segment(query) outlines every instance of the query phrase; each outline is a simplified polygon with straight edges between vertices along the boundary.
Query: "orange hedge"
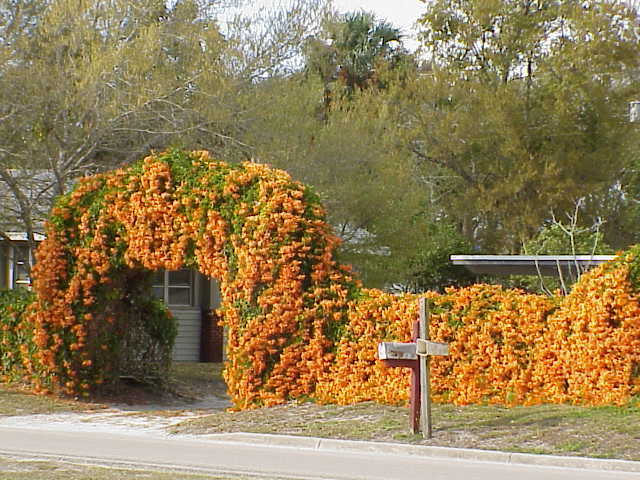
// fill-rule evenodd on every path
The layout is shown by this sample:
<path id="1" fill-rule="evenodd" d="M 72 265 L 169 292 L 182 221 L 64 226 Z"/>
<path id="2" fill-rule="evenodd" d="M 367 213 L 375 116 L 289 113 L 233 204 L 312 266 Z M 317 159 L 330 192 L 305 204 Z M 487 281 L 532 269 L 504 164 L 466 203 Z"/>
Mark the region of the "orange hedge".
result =
<path id="1" fill-rule="evenodd" d="M 227 362 L 224 374 L 236 408 L 278 404 L 292 398 L 311 397 L 324 402 L 347 403 L 369 399 L 387 403 L 404 403 L 408 393 L 408 372 L 385 368 L 376 359 L 376 343 L 386 340 L 408 340 L 418 304 L 416 295 L 397 296 L 361 288 L 348 269 L 334 260 L 338 241 L 325 220 L 325 212 L 313 192 L 281 171 L 252 163 L 230 165 L 211 159 L 208 153 L 172 151 L 150 156 L 131 167 L 84 179 L 73 193 L 61 199 L 52 213 L 46 241 L 40 246 L 34 275 L 37 298 L 24 322 L 32 329 L 38 349 L 23 356 L 22 369 L 37 388 L 85 394 L 98 384 L 115 380 L 127 355 L 151 366 L 165 362 L 176 330 L 166 311 L 149 297 L 148 279 L 154 270 L 192 267 L 220 281 L 222 297 L 221 315 L 228 329 Z M 451 356 L 433 361 L 433 380 L 436 400 L 459 403 L 488 402 L 515 404 L 538 402 L 622 403 L 638 392 L 640 332 L 634 253 L 585 275 L 567 298 L 554 299 L 483 284 L 439 294 L 430 293 L 432 338 L 451 343 Z M 140 332 L 137 343 L 130 339 L 131 324 Z"/>
<path id="2" fill-rule="evenodd" d="M 535 365 L 532 378 L 532 395 L 530 401 L 572 402 L 594 405 L 623 404 L 633 395 L 640 393 L 640 306 L 638 294 L 636 271 L 640 265 L 639 248 L 636 247 L 610 264 L 601 266 L 585 274 L 548 320 L 545 331 L 535 355 Z"/>
<path id="3" fill-rule="evenodd" d="M 431 307 L 430 330 L 432 340 L 450 343 L 450 356 L 432 359 L 432 380 L 435 401 L 462 404 L 490 402 L 511 405 L 566 402 L 589 405 L 621 405 L 640 392 L 640 303 L 638 295 L 640 272 L 640 247 L 634 247 L 630 252 L 583 275 L 567 297 L 550 298 L 492 285 L 480 285 L 448 290 L 443 294 L 427 293 Z M 408 398 L 408 369 L 385 369 L 375 357 L 377 343 L 384 340 L 408 341 L 411 335 L 411 324 L 417 317 L 417 296 L 409 295 L 399 297 L 371 290 L 366 297 L 350 306 L 349 322 L 338 345 L 337 358 L 316 389 L 318 400 L 344 404 L 356 401 L 373 400 L 384 403 L 405 403 Z"/>
<path id="4" fill-rule="evenodd" d="M 432 340 L 450 343 L 450 357 L 435 357 L 432 363 L 433 388 L 435 400 L 461 404 L 487 401 L 512 404 L 524 402 L 530 390 L 535 346 L 544 329 L 545 318 L 554 306 L 547 298 L 489 285 L 476 285 L 462 289 L 451 289 L 442 295 L 428 294 L 431 306 L 430 331 Z M 328 376 L 330 381 L 320 386 L 321 400 L 349 403 L 353 397 L 359 400 L 371 399 L 387 403 L 398 403 L 407 400 L 407 372 L 396 372 L 392 374 L 375 360 L 376 344 L 383 338 L 392 338 L 406 341 L 410 338 L 411 324 L 417 317 L 417 295 L 400 298 L 372 291 L 372 299 L 358 305 L 350 319 L 346 335 L 342 338 L 338 348 L 338 357 Z"/>
<path id="5" fill-rule="evenodd" d="M 432 340 L 450 343 L 450 356 L 432 359 L 433 390 L 435 401 L 462 404 L 490 402 L 508 405 L 568 402 L 589 405 L 621 405 L 640 392 L 640 304 L 638 294 L 640 271 L 640 247 L 634 247 L 630 252 L 583 275 L 567 297 L 550 298 L 492 285 L 478 285 L 457 289 L 449 289 L 443 294 L 427 293 L 431 307 L 430 330 Z M 409 341 L 412 323 L 417 317 L 417 295 L 399 297 L 371 290 L 366 297 L 350 306 L 349 322 L 338 345 L 337 358 L 316 389 L 318 400 L 344 404 L 356 401 L 373 400 L 384 403 L 404 403 L 408 398 L 408 372 L 404 369 L 385 369 L 375 357 L 377 343 L 384 340 Z"/>

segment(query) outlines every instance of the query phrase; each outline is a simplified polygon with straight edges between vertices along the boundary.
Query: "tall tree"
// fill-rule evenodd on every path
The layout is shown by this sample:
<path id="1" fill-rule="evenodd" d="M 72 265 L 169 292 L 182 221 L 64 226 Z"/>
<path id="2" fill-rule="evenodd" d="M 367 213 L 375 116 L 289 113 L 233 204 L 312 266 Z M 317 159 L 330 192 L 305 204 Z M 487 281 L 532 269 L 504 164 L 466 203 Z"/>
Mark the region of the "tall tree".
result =
<path id="1" fill-rule="evenodd" d="M 191 1 L 179 2 L 169 11 L 161 0 L 147 0 L 134 3 L 122 1 L 84 1 L 54 0 L 29 3 L 28 18 L 21 2 L 5 2 L 0 9 L 4 16 L 2 37 L 11 39 L 2 44 L 1 54 L 5 60 L 0 68 L 0 102 L 2 110 L 0 126 L 0 178 L 12 193 L 21 213 L 24 228 L 32 240 L 34 227 L 31 213 L 35 206 L 29 203 L 31 184 L 19 182 L 37 170 L 48 170 L 49 185 L 41 185 L 55 194 L 63 193 L 73 179 L 88 171 L 99 169 L 136 156 L 153 147 L 161 147 L 171 134 L 200 127 L 201 121 L 192 105 L 194 85 L 222 79 L 219 56 L 223 39 L 212 22 L 197 24 L 197 12 Z M 30 27 L 16 32 L 14 24 L 26 24 Z"/>
<path id="2" fill-rule="evenodd" d="M 251 0 L 236 0 L 237 7 L 226 12 L 221 17 L 228 46 L 225 59 L 236 77 L 255 82 L 275 77 L 281 77 L 293 74 L 303 68 L 304 46 L 309 39 L 320 36 L 325 22 L 330 17 L 329 0 L 289 0 L 285 2 L 273 2 L 274 8 L 257 8 Z"/>
<path id="3" fill-rule="evenodd" d="M 294 75 L 284 78 L 272 78 L 257 85 L 245 99 L 246 110 L 262 102 L 262 96 L 270 99 L 268 108 L 246 123 L 245 143 L 256 146 L 254 152 L 257 159 L 288 170 L 296 178 L 314 186 L 327 207 L 330 221 L 344 241 L 341 248 L 342 260 L 352 264 L 367 285 L 414 291 L 438 287 L 462 280 L 460 273 L 449 269 L 449 254 L 466 252 L 468 245 L 452 227 L 442 210 L 433 209 L 429 190 L 425 189 L 415 172 L 411 153 L 402 141 L 398 127 L 402 122 L 392 105 L 397 102 L 396 94 L 416 72 L 413 58 L 392 38 L 399 38 L 397 28 L 368 14 L 353 14 L 330 23 L 326 43 L 310 38 L 312 51 L 304 75 Z M 358 63 L 354 58 L 367 59 Z"/>
<path id="4" fill-rule="evenodd" d="M 343 92 L 349 97 L 357 90 L 382 86 L 384 74 L 380 72 L 411 63 L 411 59 L 403 45 L 400 30 L 385 20 L 379 19 L 371 12 L 360 11 L 339 15 L 328 21 L 325 30 L 321 35 L 312 37 L 307 41 L 306 68 L 309 73 L 320 78 L 324 86 L 324 119 L 328 116 L 332 100 Z"/>
<path id="5" fill-rule="evenodd" d="M 457 234 L 446 225 L 446 218 L 438 211 L 431 209 L 430 192 L 424 188 L 415 172 L 410 152 L 402 142 L 397 127 L 399 123 L 395 110 L 388 107 L 394 100 L 390 90 L 373 87 L 356 91 L 353 95 L 336 98 L 328 118 L 324 120 L 316 114 L 323 85 L 319 78 L 300 75 L 283 79 L 273 79 L 260 85 L 250 99 L 260 104 L 262 95 L 271 98 L 270 108 L 247 123 L 246 142 L 255 146 L 256 159 L 287 170 L 297 179 L 314 186 L 327 208 L 329 220 L 343 241 L 340 252 L 342 260 L 353 265 L 367 286 L 378 286 L 409 290 L 432 288 L 455 281 L 459 272 L 450 272 L 446 268 L 449 253 L 462 253 L 467 247 Z M 399 81 L 389 76 L 384 81 L 391 85 Z"/>
<path id="6" fill-rule="evenodd" d="M 438 0 L 428 4 L 426 14 L 421 18 L 423 45 L 432 60 L 431 70 L 416 78 L 414 84 L 405 91 L 402 114 L 407 126 L 407 138 L 423 170 L 425 180 L 445 196 L 466 237 L 479 246 L 491 250 L 518 251 L 523 241 L 535 234 L 552 210 L 559 214 L 572 208 L 577 199 L 613 188 L 628 159 L 631 128 L 625 120 L 628 102 L 638 91 L 638 80 L 632 75 L 639 62 L 636 32 L 638 21 L 637 13 L 623 4 L 606 1 L 542 0 L 448 1 Z"/>
<path id="7" fill-rule="evenodd" d="M 314 16 L 324 2 L 298 1 L 298 11 L 277 17 L 273 29 L 289 34 L 261 38 L 263 50 L 242 49 L 247 45 L 257 45 L 257 37 L 237 36 L 231 27 L 222 35 L 216 16 L 224 12 L 211 9 L 212 2 L 196 0 L 142 0 L 134 2 L 122 0 L 0 0 L 0 176 L 0 183 L 9 191 L 19 217 L 32 245 L 36 220 L 33 215 L 38 202 L 64 192 L 72 181 L 85 173 L 107 168 L 136 159 L 151 149 L 162 149 L 175 144 L 209 148 L 215 151 L 246 151 L 246 145 L 241 141 L 243 119 L 251 113 L 240 109 L 237 97 L 251 87 L 256 78 L 280 71 L 303 41 L 303 26 L 319 20 Z M 47 170 L 47 175 L 39 175 L 38 194 L 34 196 L 33 170 Z M 250 31 L 253 23 L 248 19 L 244 24 Z"/>

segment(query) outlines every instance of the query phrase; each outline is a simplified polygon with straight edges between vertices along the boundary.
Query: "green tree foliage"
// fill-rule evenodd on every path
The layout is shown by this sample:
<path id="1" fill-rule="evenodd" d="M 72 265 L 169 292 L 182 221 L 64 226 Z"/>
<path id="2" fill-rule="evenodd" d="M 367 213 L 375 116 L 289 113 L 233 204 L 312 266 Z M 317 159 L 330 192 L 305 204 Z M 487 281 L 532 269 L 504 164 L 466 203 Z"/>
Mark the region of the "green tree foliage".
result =
<path id="1" fill-rule="evenodd" d="M 590 227 L 582 226 L 578 223 L 579 214 L 584 210 L 584 202 L 578 202 L 572 216 L 565 222 L 554 219 L 545 223 L 536 235 L 523 244 L 521 253 L 527 255 L 564 255 L 572 256 L 611 255 L 615 253 L 609 244 L 605 241 L 601 223 L 597 222 Z M 532 276 L 513 276 L 506 280 L 499 282 L 510 287 L 517 287 L 539 293 L 551 293 L 559 290 L 564 294 L 568 293 L 573 284 L 578 280 L 583 272 L 578 263 L 574 265 L 569 264 L 568 271 L 563 271 L 559 269 L 554 277 Z"/>
<path id="2" fill-rule="evenodd" d="M 400 93 L 404 98 L 401 114 L 406 123 L 407 140 L 428 180 L 446 200 L 464 235 L 477 246 L 491 251 L 516 252 L 523 241 L 533 236 L 552 210 L 559 214 L 570 211 L 577 199 L 591 195 L 603 197 L 614 187 L 624 167 L 629 164 L 631 127 L 626 121 L 627 103 L 638 91 L 637 72 L 638 62 L 636 12 L 622 4 L 605 1 L 459 0 L 430 2 L 421 20 L 423 45 L 432 60 L 432 67 Z"/>
<path id="3" fill-rule="evenodd" d="M 367 83 L 373 74 L 373 60 L 357 85 L 347 94 L 349 87 L 339 73 L 343 60 L 352 53 L 343 44 L 329 63 L 325 64 L 333 73 L 327 76 L 317 74 L 317 57 L 308 57 L 304 72 L 283 77 L 273 77 L 254 84 L 240 100 L 244 109 L 259 112 L 245 119 L 243 138 L 251 158 L 285 169 L 297 179 L 314 186 L 327 207 L 330 222 L 344 241 L 342 252 L 343 260 L 352 263 L 363 276 L 367 285 L 382 285 L 392 280 L 384 276 L 384 267 L 393 256 L 386 255 L 390 250 L 389 237 L 402 235 L 403 224 L 395 219 L 393 226 L 388 218 L 404 218 L 407 224 L 417 207 L 418 198 L 410 172 L 410 156 L 394 141 L 392 119 L 384 105 L 384 94 L 377 83 Z M 345 32 L 367 23 L 366 31 L 358 30 L 352 35 L 361 35 L 360 41 L 373 45 L 369 55 L 382 63 L 385 39 L 379 39 L 383 27 L 393 30 L 388 24 L 376 21 L 370 14 L 354 14 L 327 23 L 329 30 L 309 40 L 311 45 L 319 38 L 331 38 L 336 31 Z M 341 93 L 327 102 L 327 88 Z M 382 69 L 385 75 L 395 69 L 390 66 Z M 255 108 L 256 103 L 267 108 Z"/>
<path id="4" fill-rule="evenodd" d="M 189 1 L 179 2 L 169 11 L 162 0 L 136 1 L 30 1 L 28 10 L 19 2 L 5 2 L 0 9 L 4 18 L 0 37 L 11 39 L 2 44 L 0 53 L 5 59 L 0 68 L 0 178 L 10 190 L 20 208 L 24 227 L 31 237 L 34 226 L 32 220 L 31 186 L 20 180 L 32 178 L 34 170 L 47 170 L 49 180 L 40 186 L 43 191 L 61 195 L 69 188 L 71 181 L 85 172 L 103 168 L 133 158 L 150 149 L 162 147 L 173 135 L 208 126 L 213 119 L 203 120 L 197 109 L 199 93 L 219 91 L 225 77 L 219 59 L 223 41 L 215 23 L 199 21 L 196 5 Z"/>
<path id="5" fill-rule="evenodd" d="M 220 19 L 220 23 L 225 25 L 224 32 L 228 47 L 225 52 L 225 61 L 236 78 L 251 82 L 257 82 L 273 78 L 280 78 L 296 73 L 303 68 L 302 60 L 307 40 L 319 36 L 324 22 L 330 17 L 330 13 L 328 0 L 290 0 L 279 2 L 271 2 L 273 8 L 261 7 L 256 9 L 256 4 L 250 0 L 228 0 L 228 3 L 235 4 L 234 8 L 223 9 L 222 15 L 218 15 L 221 6 L 225 2 L 212 2 L 208 0 L 199 0 L 207 7 L 208 15 Z"/>
<path id="6" fill-rule="evenodd" d="M 345 13 L 337 22 L 333 22 L 329 28 L 330 37 L 332 41 L 330 48 L 334 64 L 334 74 L 351 92 L 357 88 L 366 88 L 374 76 L 377 64 L 381 62 L 398 63 L 405 52 L 402 48 L 400 30 L 384 20 L 377 20 L 372 13 L 364 12 Z"/>
<path id="7" fill-rule="evenodd" d="M 456 228 L 450 225 L 446 219 L 432 220 L 423 217 L 419 218 L 420 226 L 419 235 L 409 238 L 402 237 L 404 249 L 397 249 L 405 255 L 397 255 L 392 261 L 388 262 L 387 268 L 391 278 L 399 278 L 398 283 L 392 286 L 403 291 L 420 292 L 429 290 L 438 291 L 443 291 L 445 287 L 454 285 L 463 286 L 474 283 L 475 278 L 465 267 L 453 265 L 450 259 L 451 254 L 469 254 L 473 252 L 468 241 L 462 237 Z"/>
<path id="8" fill-rule="evenodd" d="M 323 85 L 317 78 L 298 77 L 269 81 L 256 90 L 256 95 L 270 95 L 272 108 L 253 118 L 247 125 L 246 142 L 255 146 L 253 152 L 257 160 L 285 169 L 298 179 L 312 185 L 320 195 L 327 208 L 329 220 L 344 241 L 342 252 L 344 261 L 353 263 L 363 276 L 368 285 L 384 284 L 384 265 L 390 258 L 386 254 L 394 237 L 411 236 L 410 223 L 424 195 L 419 191 L 411 174 L 411 157 L 394 143 L 393 128 L 388 124 L 392 120 L 381 107 L 381 93 L 374 89 L 354 93 L 351 99 L 343 98 L 335 101 L 330 117 L 324 121 L 318 112 Z"/>
<path id="9" fill-rule="evenodd" d="M 323 97 L 324 109 L 323 114 L 326 120 L 333 100 L 343 94 L 349 97 L 356 91 L 371 87 L 384 87 L 384 71 L 404 67 L 412 64 L 410 57 L 403 45 L 400 30 L 385 20 L 377 19 L 373 13 L 364 11 L 341 14 L 327 22 L 325 29 L 320 35 L 311 38 L 307 41 L 306 60 L 306 69 L 308 73 L 321 79 L 324 87 Z"/>
<path id="10" fill-rule="evenodd" d="M 603 234 L 598 230 L 593 228 L 581 227 L 556 222 L 545 225 L 536 236 L 532 238 L 523 245 L 523 253 L 529 255 L 547 255 L 551 254 L 568 255 L 587 255 L 614 254 L 612 248 L 604 241 Z"/>
<path id="11" fill-rule="evenodd" d="M 469 246 L 449 225 L 446 212 L 430 198 L 433 194 L 416 170 L 411 151 L 403 141 L 398 127 L 402 121 L 395 106 L 398 102 L 398 91 L 416 71 L 414 59 L 396 41 L 398 29 L 365 13 L 342 16 L 328 23 L 328 30 L 322 38 L 333 39 L 322 44 L 315 38 L 310 40 L 311 48 L 317 48 L 307 59 L 305 74 L 270 79 L 257 85 L 246 99 L 246 108 L 262 96 L 268 97 L 270 108 L 253 117 L 246 125 L 245 143 L 256 147 L 251 152 L 259 160 L 287 170 L 296 178 L 314 186 L 327 207 L 329 220 L 344 241 L 340 253 L 342 261 L 353 264 L 366 285 L 413 291 L 469 281 L 465 272 L 450 271 L 449 254 L 466 252 Z"/>

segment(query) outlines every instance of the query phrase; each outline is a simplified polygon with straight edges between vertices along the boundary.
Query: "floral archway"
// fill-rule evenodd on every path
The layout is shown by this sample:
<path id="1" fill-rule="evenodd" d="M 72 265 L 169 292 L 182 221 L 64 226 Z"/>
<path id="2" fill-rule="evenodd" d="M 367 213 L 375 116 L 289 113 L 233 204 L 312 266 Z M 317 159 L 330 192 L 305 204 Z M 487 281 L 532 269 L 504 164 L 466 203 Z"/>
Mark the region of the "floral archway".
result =
<path id="1" fill-rule="evenodd" d="M 324 221 L 324 211 L 310 189 L 292 180 L 285 172 L 254 163 L 231 165 L 211 159 L 207 152 L 170 151 L 148 157 L 131 167 L 83 179 L 77 189 L 57 203 L 50 219 L 46 240 L 39 250 L 34 276 L 39 306 L 33 317 L 38 330 L 39 369 L 50 372 L 51 385 L 71 393 L 86 391 L 119 369 L 111 361 L 122 354 L 120 340 L 131 327 L 131 316 L 140 317 L 146 309 L 153 319 L 159 351 L 172 340 L 171 322 L 162 322 L 163 309 L 144 296 L 144 272 L 190 266 L 220 282 L 223 316 L 228 329 L 226 381 L 237 405 L 277 403 L 284 398 L 310 394 L 320 374 L 333 359 L 332 349 L 346 317 L 346 305 L 358 289 L 347 268 L 338 265 L 333 257 L 338 241 Z"/>
<path id="2" fill-rule="evenodd" d="M 311 397 L 324 402 L 348 403 L 367 399 L 394 404 L 408 399 L 407 372 L 385 368 L 376 359 L 376 343 L 386 340 L 408 341 L 416 314 L 416 295 L 397 296 L 361 287 L 348 268 L 336 262 L 337 237 L 330 230 L 317 195 L 282 171 L 253 163 L 231 165 L 211 158 L 207 152 L 172 151 L 152 155 L 129 167 L 83 179 L 72 193 L 58 200 L 48 224 L 47 238 L 39 248 L 33 276 L 37 298 L 15 330 L 23 334 L 2 338 L 17 345 L 21 373 L 38 390 L 84 395 L 101 383 L 113 381 L 127 367 L 144 376 L 162 372 L 169 364 L 175 326 L 163 305 L 150 296 L 149 280 L 154 270 L 191 267 L 220 282 L 222 300 L 220 314 L 228 330 L 227 357 L 224 373 L 232 399 L 238 409 L 281 403 L 293 398 Z M 432 339 L 451 343 L 451 357 L 433 360 L 435 400 L 463 403 L 488 401 L 515 404 L 549 401 L 599 403 L 621 403 L 640 390 L 640 306 L 637 293 L 637 251 L 587 274 L 563 301 L 484 284 L 427 295 L 432 305 Z M 3 366 L 4 371 L 17 365 L 15 359 Z"/>

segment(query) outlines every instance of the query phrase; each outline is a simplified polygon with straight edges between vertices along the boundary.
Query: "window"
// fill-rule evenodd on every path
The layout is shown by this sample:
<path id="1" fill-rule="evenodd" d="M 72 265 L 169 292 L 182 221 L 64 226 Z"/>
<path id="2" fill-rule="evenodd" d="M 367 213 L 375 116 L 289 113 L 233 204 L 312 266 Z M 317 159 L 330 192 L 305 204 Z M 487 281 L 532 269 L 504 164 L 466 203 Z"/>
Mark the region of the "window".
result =
<path id="1" fill-rule="evenodd" d="M 182 269 L 174 271 L 160 271 L 154 272 L 152 287 L 154 296 L 162 300 L 169 306 L 192 306 L 194 301 L 194 294 L 193 290 L 194 280 L 194 272 L 190 269 Z"/>
<path id="2" fill-rule="evenodd" d="M 12 284 L 12 288 L 31 288 L 31 280 L 29 274 L 29 264 L 30 252 L 27 246 L 13 247 L 13 261 Z"/>

